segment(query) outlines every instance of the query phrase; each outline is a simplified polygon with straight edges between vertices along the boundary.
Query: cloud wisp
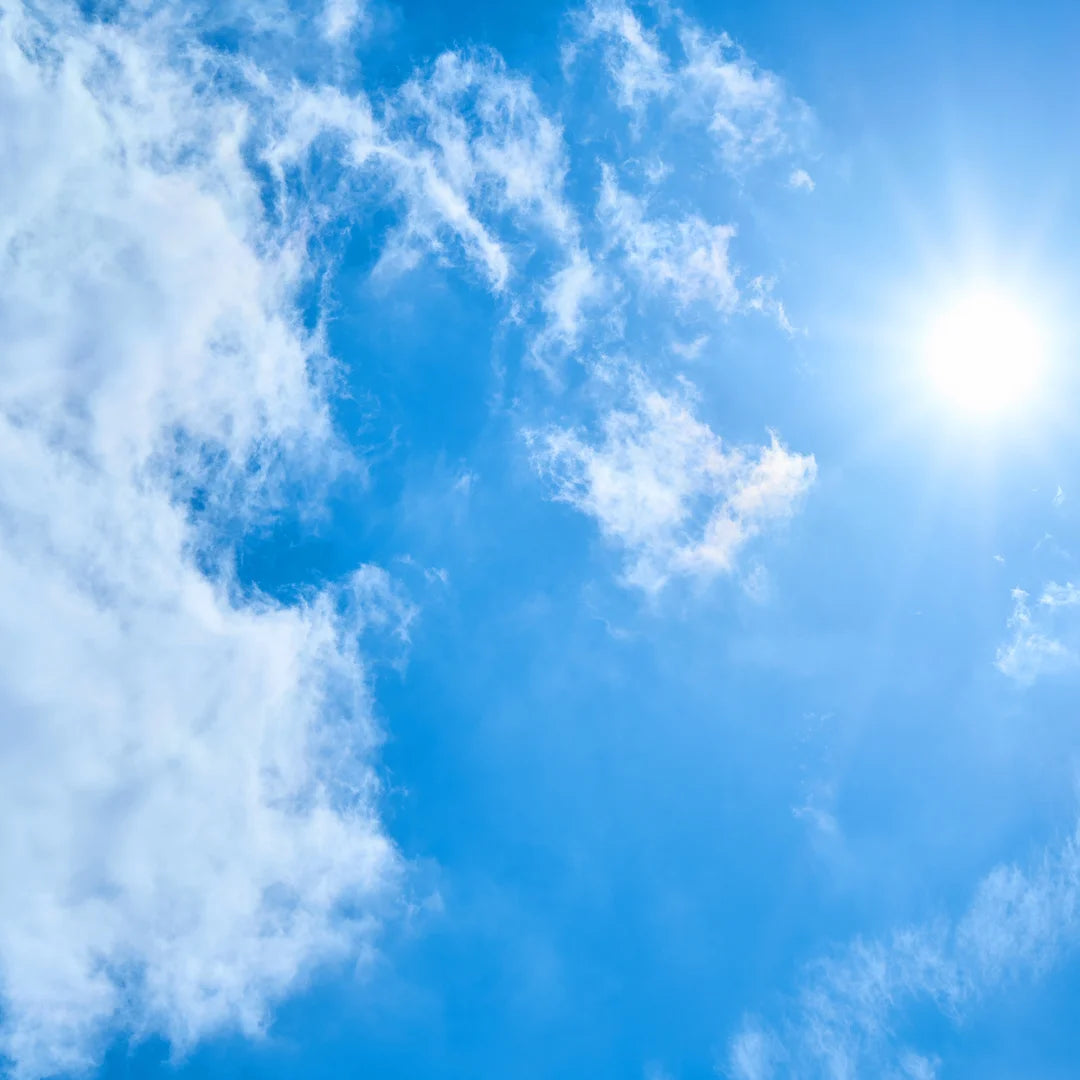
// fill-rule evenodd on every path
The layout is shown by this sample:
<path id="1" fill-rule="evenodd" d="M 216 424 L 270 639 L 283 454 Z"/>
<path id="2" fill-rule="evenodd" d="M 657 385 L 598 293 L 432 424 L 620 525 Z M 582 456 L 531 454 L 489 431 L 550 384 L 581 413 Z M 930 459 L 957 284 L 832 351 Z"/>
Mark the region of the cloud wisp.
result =
<path id="1" fill-rule="evenodd" d="M 730 262 L 729 247 L 736 231 L 732 225 L 712 225 L 695 214 L 678 221 L 649 218 L 644 202 L 620 189 L 613 169 L 606 164 L 602 171 L 602 182 L 598 207 L 598 218 L 606 234 L 608 247 L 617 251 L 624 260 L 627 271 L 641 282 L 648 292 L 668 294 L 681 309 L 696 303 L 707 303 L 721 313 L 734 312 L 739 300 L 736 273 Z"/>
<path id="2" fill-rule="evenodd" d="M 1080 944 L 1080 828 L 1056 848 L 1047 849 L 1027 870 L 1011 864 L 996 867 L 979 882 L 964 913 L 957 919 L 902 928 L 883 940 L 856 940 L 811 965 L 782 1022 L 772 1026 L 750 1017 L 730 1042 L 721 1073 L 733 1080 L 778 1080 L 785 1077 L 845 1080 L 871 1075 L 907 1080 L 933 1080 L 939 1064 L 934 1057 L 908 1044 L 902 1035 L 906 1013 L 920 1004 L 931 1004 L 950 1020 L 959 1021 L 987 997 L 1015 981 L 1039 978 Z"/>
<path id="3" fill-rule="evenodd" d="M 790 452 L 774 434 L 768 445 L 750 450 L 726 446 L 709 426 L 695 417 L 692 389 L 687 383 L 668 394 L 655 388 L 637 371 L 630 372 L 624 400 L 604 412 L 593 431 L 556 427 L 531 433 L 534 466 L 551 486 L 552 497 L 594 517 L 603 535 L 626 552 L 625 582 L 654 593 L 675 575 L 708 577 L 731 572 L 743 547 L 767 526 L 789 519 L 817 475 L 814 457 Z"/>
<path id="4" fill-rule="evenodd" d="M 1033 608 L 1028 593 L 1017 587 L 1012 593 L 1014 607 L 1008 623 L 1012 636 L 998 648 L 994 664 L 1001 673 L 1022 686 L 1029 686 L 1041 678 L 1070 671 L 1080 663 L 1080 628 L 1074 609 L 1080 606 L 1080 590 L 1071 583 L 1062 584 L 1049 582 Z"/>
<path id="5" fill-rule="evenodd" d="M 812 115 L 805 103 L 790 94 L 780 77 L 756 64 L 728 34 L 708 31 L 678 8 L 665 4 L 634 6 L 622 0 L 593 0 L 572 19 L 574 34 L 564 47 L 564 67 L 571 76 L 581 57 L 597 50 L 608 76 L 615 103 L 642 124 L 650 106 L 662 104 L 677 123 L 707 129 L 723 163 L 732 171 L 740 171 L 773 156 L 798 153 L 812 126 Z"/>

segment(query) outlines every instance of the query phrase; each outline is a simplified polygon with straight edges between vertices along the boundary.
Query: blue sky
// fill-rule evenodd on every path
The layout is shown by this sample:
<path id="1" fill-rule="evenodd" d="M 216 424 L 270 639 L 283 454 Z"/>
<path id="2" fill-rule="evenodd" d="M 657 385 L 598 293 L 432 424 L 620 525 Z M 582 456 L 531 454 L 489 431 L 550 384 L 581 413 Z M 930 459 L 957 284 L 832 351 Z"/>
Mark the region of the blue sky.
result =
<path id="1" fill-rule="evenodd" d="M 0 2 L 0 405 L 0 925 L 0 1064 L 11 1078 L 301 1077 L 813 1080 L 1073 1077 L 1080 927 L 1078 455 L 1075 364 L 1076 10 L 1065 4 L 535 4 L 259 0 L 256 4 Z"/>

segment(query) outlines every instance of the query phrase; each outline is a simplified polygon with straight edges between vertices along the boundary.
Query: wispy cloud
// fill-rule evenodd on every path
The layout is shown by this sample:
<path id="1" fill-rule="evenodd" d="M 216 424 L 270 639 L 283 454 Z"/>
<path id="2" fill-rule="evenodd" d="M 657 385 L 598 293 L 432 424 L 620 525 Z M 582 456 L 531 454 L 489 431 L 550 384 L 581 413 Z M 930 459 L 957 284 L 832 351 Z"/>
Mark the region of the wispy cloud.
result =
<path id="1" fill-rule="evenodd" d="M 616 104 L 641 119 L 650 105 L 662 101 L 673 121 L 707 128 L 727 165 L 736 171 L 770 157 L 797 149 L 813 123 L 809 107 L 789 93 L 781 78 L 758 65 L 727 34 L 710 32 L 677 8 L 665 4 L 637 9 L 623 0 L 592 0 L 574 21 L 574 33 L 563 54 L 569 67 L 584 50 L 598 49 L 610 79 Z M 652 16 L 648 23 L 638 11 Z"/>
<path id="2" fill-rule="evenodd" d="M 665 97 L 674 88 L 674 77 L 655 31 L 646 28 L 631 8 L 620 1 L 597 0 L 575 15 L 573 23 L 576 34 L 564 47 L 564 67 L 570 67 L 576 59 L 580 50 L 594 43 L 598 43 L 620 107 L 638 113 L 653 97 Z"/>
<path id="3" fill-rule="evenodd" d="M 401 166 L 400 183 L 409 184 L 407 228 L 397 243 L 432 246 L 436 241 L 435 225 L 426 215 L 435 207 L 440 220 L 458 232 L 483 262 L 494 287 L 505 285 L 510 269 L 510 258 L 479 217 L 505 216 L 509 224 L 544 227 L 560 240 L 571 241 L 577 233 L 573 214 L 562 196 L 562 183 L 567 168 L 561 128 L 545 112 L 527 80 L 507 72 L 501 59 L 494 52 L 468 56 L 445 52 L 430 69 L 405 82 L 390 104 L 386 128 L 395 141 L 389 154 Z"/>
<path id="4" fill-rule="evenodd" d="M 322 33 L 329 42 L 338 42 L 368 25 L 369 18 L 365 3 L 361 0 L 326 0 L 322 15 Z"/>
<path id="5" fill-rule="evenodd" d="M 1025 591 L 1018 588 L 1012 591 L 1014 607 L 1008 624 L 1013 636 L 997 650 L 995 663 L 1001 673 L 1024 685 L 1030 684 L 1043 676 L 1061 673 L 1075 667 L 1080 659 L 1075 643 L 1078 627 L 1059 624 L 1057 609 L 1073 607 L 1080 602 L 1080 591 L 1070 583 L 1063 585 L 1051 582 L 1046 587 L 1034 610 Z"/>
<path id="6" fill-rule="evenodd" d="M 725 313 L 734 310 L 739 298 L 734 271 L 730 264 L 729 247 L 736 230 L 732 225 L 712 225 L 695 214 L 679 221 L 649 217 L 645 202 L 620 189 L 613 169 L 605 164 L 602 171 L 602 183 L 597 213 L 610 245 L 621 252 L 629 271 L 640 279 L 649 290 L 668 292 L 680 306 L 704 302 Z"/>
<path id="7" fill-rule="evenodd" d="M 605 173 L 600 219 L 583 224 L 564 190 L 570 160 L 561 120 L 491 51 L 448 51 L 375 96 L 348 80 L 297 78 L 296 49 L 337 57 L 369 22 L 364 2 L 330 0 L 305 22 L 278 5 L 243 18 L 249 52 L 214 51 L 193 29 L 203 17 L 216 27 L 235 5 L 132 5 L 112 19 L 87 19 L 67 3 L 0 1 L 0 317 L 7 357 L 0 375 L 0 446 L 8 466 L 0 483 L 0 811 L 27 824 L 1 842 L 5 881 L 0 891 L 0 1051 L 26 1079 L 92 1064 L 111 1031 L 162 1034 L 180 1049 L 217 1030 L 260 1031 L 272 1006 L 320 964 L 357 958 L 368 948 L 401 863 L 378 818 L 377 733 L 360 633 L 374 626 L 405 641 L 412 609 L 383 571 L 367 566 L 292 605 L 244 592 L 231 566 L 236 540 L 355 464 L 332 428 L 329 396 L 338 374 L 320 323 L 305 324 L 298 298 L 323 270 L 311 253 L 362 205 L 384 207 L 391 222 L 373 274 L 390 285 L 425 259 L 462 270 L 555 351 L 585 350 L 618 322 L 597 310 L 620 290 L 645 290 L 682 310 L 699 302 L 732 313 L 740 301 L 727 251 L 733 228 L 695 215 L 659 214 Z M 780 444 L 732 448 L 699 419 L 689 386 L 660 391 L 656 377 L 637 370 L 594 426 L 570 420 L 532 433 L 534 462 L 555 497 L 587 513 L 626 555 L 626 579 L 651 591 L 673 576 L 730 573 L 752 539 L 790 517 L 815 477 L 815 461 Z M 681 59 L 623 5 L 593 6 L 579 48 L 600 47 L 621 105 L 631 112 L 667 96 L 708 128 L 731 164 L 775 151 L 792 104 L 778 79 L 758 69 L 726 38 L 706 35 L 676 13 Z M 452 486 L 464 498 L 475 477 L 466 467 Z"/>
<path id="8" fill-rule="evenodd" d="M 857 940 L 811 965 L 791 1007 L 779 1023 L 770 1025 L 751 1017 L 731 1040 L 722 1072 L 733 1080 L 767 1080 L 792 1076 L 838 1080 L 870 1075 L 924 1080 L 937 1076 L 937 1061 L 898 1037 L 907 1010 L 928 1002 L 953 1021 L 965 1017 L 985 998 L 1014 980 L 1039 977 L 1077 946 L 1080 918 L 1080 830 L 1058 847 L 1044 852 L 1027 871 L 1011 865 L 997 867 L 980 881 L 965 912 L 956 921 L 945 920 L 901 929 L 881 940 Z"/>
<path id="9" fill-rule="evenodd" d="M 1080 588 L 1070 582 L 1062 584 L 1050 582 L 1045 587 L 1039 602 L 1043 606 L 1053 608 L 1080 606 Z"/>
<path id="10" fill-rule="evenodd" d="M 731 166 L 749 164 L 796 148 L 810 123 L 811 114 L 805 103 L 789 95 L 783 82 L 776 74 L 760 67 L 725 33 L 712 34 L 690 20 L 680 19 L 679 38 L 687 60 L 679 73 L 688 108 L 692 112 L 696 104 L 707 116 L 709 129 L 720 145 L 724 157 Z"/>
<path id="11" fill-rule="evenodd" d="M 593 433 L 574 428 L 554 428 L 532 433 L 533 461 L 537 471 L 551 483 L 552 496 L 595 518 L 605 536 L 627 551 L 626 581 L 653 593 L 673 575 L 711 575 L 730 572 L 747 542 L 770 526 L 789 518 L 816 477 L 814 457 L 789 452 L 774 435 L 768 445 L 751 449 L 726 447 L 708 426 L 693 415 L 693 395 L 688 384 L 666 394 L 650 384 L 640 372 L 630 372 L 626 401 L 604 413 Z"/>
<path id="12" fill-rule="evenodd" d="M 508 71 L 500 56 L 486 49 L 468 53 L 448 51 L 420 68 L 376 105 L 360 90 L 345 94 L 333 86 L 270 88 L 280 100 L 280 131 L 266 155 L 283 180 L 288 170 L 303 169 L 313 149 L 328 146 L 335 151 L 346 178 L 334 209 L 347 216 L 353 200 L 379 198 L 402 211 L 385 244 L 375 273 L 392 276 L 404 272 L 431 255 L 477 268 L 490 288 L 499 294 L 508 288 L 514 271 L 513 242 L 523 236 L 544 233 L 568 251 L 576 246 L 579 226 L 562 190 L 567 164 L 561 127 L 545 111 L 527 79 Z"/>

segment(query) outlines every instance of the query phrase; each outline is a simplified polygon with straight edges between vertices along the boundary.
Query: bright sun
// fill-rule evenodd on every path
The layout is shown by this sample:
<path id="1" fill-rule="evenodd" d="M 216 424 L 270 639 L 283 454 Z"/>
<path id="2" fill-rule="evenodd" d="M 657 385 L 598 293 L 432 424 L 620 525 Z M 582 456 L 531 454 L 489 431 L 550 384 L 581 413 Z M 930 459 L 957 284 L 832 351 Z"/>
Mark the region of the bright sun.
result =
<path id="1" fill-rule="evenodd" d="M 1039 387 L 1046 365 L 1047 345 L 1043 328 L 1033 314 L 1008 293 L 984 286 L 965 293 L 945 309 L 930 326 L 925 345 L 925 360 L 928 378 L 936 391 L 954 409 L 973 417 L 986 418 L 1015 408 L 1030 400 Z"/>

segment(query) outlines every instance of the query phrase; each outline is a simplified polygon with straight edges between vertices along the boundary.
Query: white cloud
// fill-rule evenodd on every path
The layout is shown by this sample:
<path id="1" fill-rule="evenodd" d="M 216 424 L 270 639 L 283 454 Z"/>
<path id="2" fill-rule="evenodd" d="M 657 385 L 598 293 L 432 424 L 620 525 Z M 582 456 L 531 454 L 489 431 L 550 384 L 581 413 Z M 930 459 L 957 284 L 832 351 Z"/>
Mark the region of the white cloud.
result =
<path id="1" fill-rule="evenodd" d="M 597 215 L 611 245 L 622 251 L 627 269 L 640 279 L 649 290 L 669 292 L 680 306 L 705 302 L 724 312 L 734 311 L 739 297 L 728 249 L 736 231 L 733 225 L 711 225 L 695 214 L 679 221 L 649 218 L 643 201 L 620 189 L 613 170 L 604 165 Z"/>
<path id="2" fill-rule="evenodd" d="M 1038 977 L 1059 961 L 1063 953 L 1076 947 L 1080 930 L 1080 829 L 1056 849 L 1047 850 L 1026 872 L 1015 866 L 999 866 L 980 881 L 964 914 L 954 922 L 942 921 L 897 930 L 891 937 L 876 941 L 858 940 L 809 966 L 794 1007 L 773 1030 L 751 1020 L 730 1042 L 726 1073 L 734 1080 L 752 1080 L 773 1075 L 762 1071 L 752 1050 L 765 1039 L 785 1065 L 784 1075 L 842 1080 L 869 1075 L 926 1080 L 935 1076 L 938 1062 L 903 1044 L 895 1034 L 907 1010 L 924 1003 L 935 1006 L 950 1020 L 961 1021 L 983 998 L 1015 979 Z"/>
<path id="3" fill-rule="evenodd" d="M 788 94 L 783 82 L 777 75 L 759 67 L 726 33 L 712 34 L 687 20 L 680 27 L 680 40 L 686 56 L 681 78 L 688 109 L 701 108 L 708 118 L 709 129 L 718 141 L 725 158 L 732 167 L 750 163 L 793 149 L 803 137 L 810 120 L 810 111 L 804 103 Z"/>
<path id="4" fill-rule="evenodd" d="M 710 337 L 706 334 L 701 334 L 688 342 L 675 341 L 671 347 L 673 353 L 686 361 L 695 361 L 700 358 L 704 350 L 710 343 Z"/>
<path id="5" fill-rule="evenodd" d="M 747 1020 L 742 1029 L 733 1039 L 730 1047 L 727 1073 L 734 1080 L 768 1080 L 775 1075 L 775 1067 L 777 1063 L 778 1044 L 772 1034 L 758 1026 L 757 1021 Z"/>
<path id="6" fill-rule="evenodd" d="M 491 285 L 500 291 L 509 279 L 512 260 L 491 226 L 481 220 L 507 218 L 506 224 L 523 228 L 541 228 L 569 247 L 575 246 L 577 226 L 562 193 L 566 162 L 561 127 L 546 115 L 527 80 L 509 73 L 496 53 L 484 53 L 474 57 L 444 52 L 426 72 L 417 74 L 400 88 L 388 107 L 386 126 L 391 139 L 384 156 L 397 173 L 399 185 L 407 201 L 407 220 L 397 242 L 399 247 L 437 248 L 439 228 L 450 227 L 484 266 Z"/>
<path id="7" fill-rule="evenodd" d="M 680 309 L 705 303 L 725 314 L 739 310 L 742 299 L 729 252 L 735 225 L 710 223 L 695 213 L 676 218 L 651 216 L 646 202 L 621 188 L 611 167 L 604 166 L 597 215 L 603 242 L 593 251 L 564 190 L 570 158 L 560 123 L 547 114 L 528 80 L 507 70 L 501 58 L 491 51 L 448 52 L 422 68 L 375 108 L 361 93 L 348 97 L 333 89 L 293 90 L 288 124 L 267 152 L 282 180 L 322 138 L 340 139 L 343 159 L 357 174 L 349 196 L 382 183 L 402 212 L 383 249 L 375 274 L 385 277 L 406 272 L 430 254 L 449 262 L 461 259 L 479 269 L 489 287 L 507 300 L 511 320 L 525 325 L 538 314 L 543 321 L 527 330 L 527 353 L 537 367 L 555 377 L 558 362 L 581 345 L 590 330 L 593 347 L 620 335 L 618 303 L 597 320 L 588 321 L 605 299 L 625 300 L 628 286 L 673 300 Z M 617 5 L 599 5 L 578 17 L 584 43 L 615 33 L 628 37 L 637 68 L 656 59 L 653 36 L 641 33 L 637 17 Z M 749 283 L 744 309 L 768 312 L 790 333 L 794 332 L 769 280 L 759 276 Z M 712 41 L 680 17 L 679 25 L 694 43 L 702 79 Z M 749 66 L 745 78 L 753 87 L 762 82 L 778 92 L 779 83 Z M 750 98 L 765 100 L 765 91 L 744 91 Z M 735 85 L 739 80 L 714 74 L 710 78 Z"/>
<path id="8" fill-rule="evenodd" d="M 508 71 L 499 54 L 484 49 L 471 54 L 447 52 L 420 69 L 375 107 L 361 90 L 348 95 L 331 86 L 267 89 L 287 102 L 276 138 L 265 154 L 282 181 L 290 169 L 304 171 L 306 156 L 314 146 L 330 143 L 347 175 L 341 192 L 322 193 L 338 212 L 349 216 L 357 199 L 382 198 L 398 207 L 402 216 L 385 243 L 376 273 L 388 278 L 406 272 L 428 255 L 477 266 L 493 292 L 505 293 L 515 273 L 513 244 L 542 234 L 567 256 L 580 251 L 577 221 L 562 192 L 567 163 L 561 126 L 547 115 L 527 79 Z"/>
<path id="9" fill-rule="evenodd" d="M 1052 582 L 1047 585 L 1036 610 L 1032 612 L 1027 592 L 1018 588 L 1013 590 L 1014 609 L 1008 623 L 1013 632 L 1011 639 L 998 648 L 994 661 L 999 671 L 1024 686 L 1043 676 L 1062 673 L 1075 668 L 1080 658 L 1072 641 L 1062 640 L 1061 629 L 1068 631 L 1070 639 L 1075 636 L 1076 628 L 1060 627 L 1053 624 L 1055 609 L 1071 607 L 1080 602 L 1080 591 L 1070 583 L 1063 586 Z"/>
<path id="10" fill-rule="evenodd" d="M 1039 601 L 1041 605 L 1049 607 L 1071 607 L 1080 604 L 1080 588 L 1069 582 L 1062 584 L 1051 582 L 1045 586 L 1044 591 Z"/>
<path id="11" fill-rule="evenodd" d="M 644 174 L 647 181 L 654 186 L 660 184 L 670 176 L 674 171 L 673 167 L 658 157 L 654 157 L 644 165 Z"/>
<path id="12" fill-rule="evenodd" d="M 939 1064 L 939 1060 L 935 1057 L 927 1057 L 911 1052 L 907 1052 L 901 1055 L 899 1064 L 901 1071 L 900 1075 L 907 1080 L 935 1080 Z"/>
<path id="13" fill-rule="evenodd" d="M 634 114 L 639 125 L 649 104 L 662 101 L 669 121 L 704 125 L 717 144 L 725 162 L 734 170 L 768 157 L 793 151 L 805 138 L 811 123 L 810 109 L 790 94 L 777 74 L 759 67 L 726 33 L 711 34 L 677 8 L 656 4 L 658 27 L 647 27 L 625 0 L 592 0 L 574 21 L 575 37 L 564 47 L 564 56 L 572 63 L 584 49 L 597 48 L 610 77 L 617 106 Z M 679 47 L 664 48 L 658 29 L 673 30 Z"/>
<path id="14" fill-rule="evenodd" d="M 452 491 L 456 494 L 467 497 L 471 494 L 472 490 L 478 479 L 477 473 L 465 468 L 455 479 L 452 485 Z"/>
<path id="15" fill-rule="evenodd" d="M 614 85 L 616 101 L 623 108 L 636 112 L 641 110 L 651 98 L 664 96 L 672 90 L 674 82 L 667 58 L 661 49 L 655 32 L 646 29 L 630 8 L 620 0 L 594 0 L 573 20 L 578 37 L 564 48 L 564 67 L 573 62 L 582 46 L 597 42 L 601 45 L 603 62 Z"/>
<path id="16" fill-rule="evenodd" d="M 538 367 L 554 375 L 549 356 L 557 356 L 577 346 L 584 332 L 587 313 L 598 305 L 606 295 L 609 287 L 604 274 L 595 266 L 591 257 L 584 249 L 576 248 L 570 252 L 569 261 L 554 273 L 541 295 L 540 306 L 545 316 L 545 324 L 534 337 L 530 345 L 531 358 Z"/>
<path id="17" fill-rule="evenodd" d="M 772 318 L 788 336 L 795 336 L 797 331 L 790 320 L 782 300 L 776 297 L 774 293 L 776 281 L 759 274 L 749 282 L 746 289 L 745 310 L 758 312 Z"/>
<path id="18" fill-rule="evenodd" d="M 328 473 L 339 458 L 318 380 L 329 364 L 317 336 L 303 331 L 293 300 L 304 274 L 303 235 L 270 227 L 242 150 L 262 107 L 222 90 L 221 60 L 171 38 L 167 11 L 148 23 L 84 22 L 67 5 L 47 5 L 42 20 L 19 4 L 3 3 L 0 23 L 0 321 L 6 353 L 0 377 L 0 697 L 0 813 L 11 824 L 0 839 L 0 1050 L 17 1077 L 36 1077 L 91 1065 L 113 1030 L 162 1034 L 180 1051 L 211 1031 L 260 1031 L 270 1006 L 321 963 L 356 959 L 367 947 L 398 859 L 377 818 L 371 752 L 377 737 L 357 634 L 371 622 L 401 628 L 409 613 L 382 572 L 371 568 L 292 607 L 239 593 L 220 528 L 260 519 L 290 490 Z"/>
<path id="19" fill-rule="evenodd" d="M 530 300 L 562 343 L 573 346 L 609 284 L 565 199 L 566 143 L 531 86 L 491 53 L 446 53 L 380 100 L 291 78 L 281 58 L 265 66 L 202 47 L 183 8 L 134 6 L 113 20 L 85 21 L 67 4 L 0 1 L 0 318 L 6 361 L 0 370 L 0 447 L 8 464 L 0 486 L 0 812 L 21 826 L 0 839 L 0 1051 L 26 1079 L 93 1063 L 111 1032 L 160 1033 L 181 1050 L 216 1030 L 260 1031 L 272 1006 L 320 964 L 363 956 L 400 861 L 379 822 L 372 752 L 378 738 L 357 634 L 369 625 L 406 637 L 411 611 L 382 572 L 370 567 L 291 606 L 243 593 L 230 569 L 231 540 L 340 468 L 348 455 L 335 439 L 323 391 L 335 375 L 319 330 L 305 331 L 295 299 L 312 274 L 307 241 L 360 197 L 382 199 L 401 213 L 378 266 L 384 276 L 431 255 L 475 266 L 494 293 L 529 292 L 516 270 L 546 242 L 545 285 Z M 637 375 L 624 407 L 609 410 L 596 433 L 554 428 L 534 436 L 535 461 L 561 499 L 590 514 L 627 553 L 627 580 L 657 590 L 670 575 L 728 573 L 751 538 L 789 516 L 814 477 L 815 461 L 780 445 L 730 449 L 694 415 L 688 393 L 661 393 Z M 739 299 L 728 259 L 731 226 L 651 218 L 612 182 L 606 224 L 632 278 L 684 304 L 706 301 L 730 311 Z M 654 37 L 612 8 L 627 51 L 612 65 L 631 109 L 674 79 Z M 764 144 L 762 72 L 748 71 L 749 88 L 726 91 L 741 127 L 720 137 L 741 154 Z M 339 43 L 365 22 L 359 0 L 329 0 L 306 32 Z M 707 74 L 709 44 L 694 38 L 702 100 L 715 129 L 722 77 Z M 314 147 L 341 166 L 320 171 L 311 164 Z M 463 472 L 454 489 L 466 496 L 475 477 Z"/>
<path id="20" fill-rule="evenodd" d="M 553 428 L 531 435 L 534 466 L 552 485 L 553 497 L 595 518 L 605 536 L 627 551 L 626 581 L 649 591 L 658 591 L 673 574 L 709 576 L 733 571 L 739 553 L 749 540 L 769 527 L 790 517 L 813 480 L 817 469 L 813 457 L 789 452 L 774 435 L 769 445 L 750 450 L 726 447 L 710 428 L 694 417 L 688 389 L 667 395 L 651 386 L 640 373 L 632 373 L 626 407 L 608 410 L 594 435 L 575 429 Z"/>
<path id="21" fill-rule="evenodd" d="M 814 181 L 810 175 L 805 169 L 797 168 L 792 171 L 788 180 L 788 186 L 795 190 L 805 190 L 808 192 L 813 192 L 816 186 Z"/>
<path id="22" fill-rule="evenodd" d="M 326 0 L 322 14 L 322 33 L 327 41 L 338 42 L 350 36 L 353 32 L 366 26 L 369 18 L 364 0 Z"/>

